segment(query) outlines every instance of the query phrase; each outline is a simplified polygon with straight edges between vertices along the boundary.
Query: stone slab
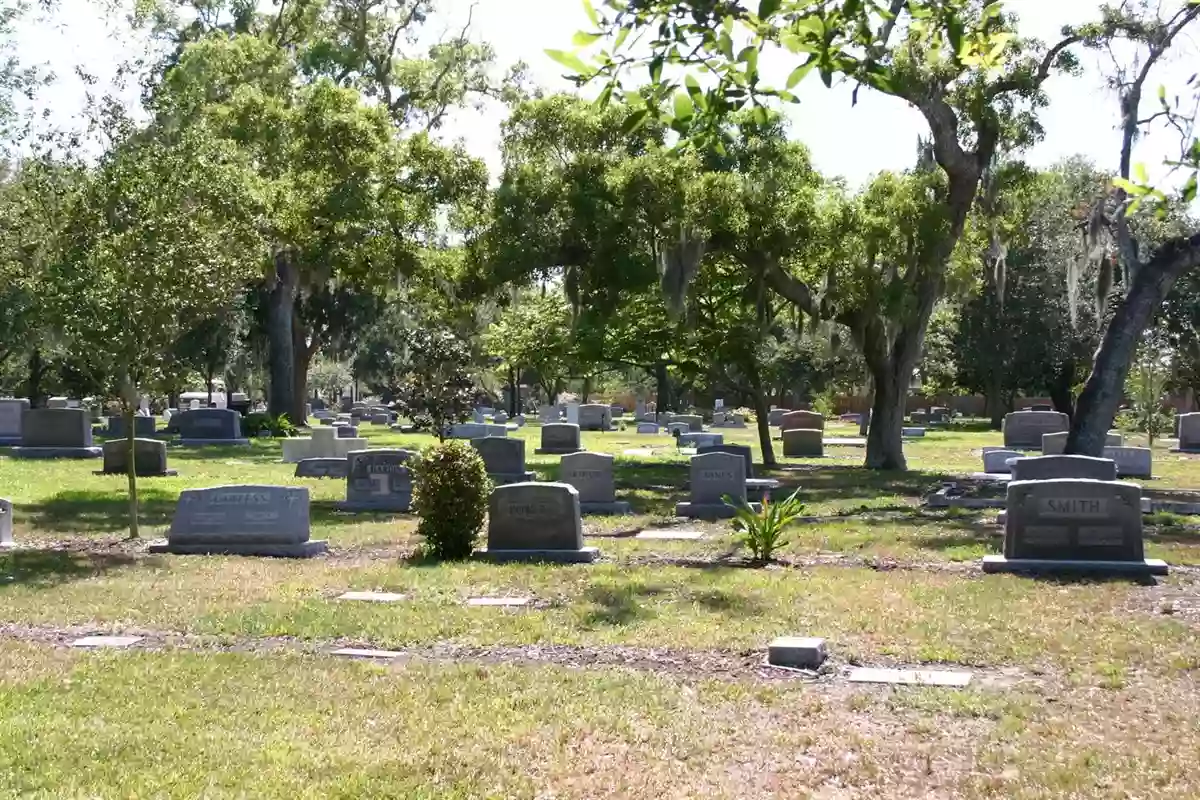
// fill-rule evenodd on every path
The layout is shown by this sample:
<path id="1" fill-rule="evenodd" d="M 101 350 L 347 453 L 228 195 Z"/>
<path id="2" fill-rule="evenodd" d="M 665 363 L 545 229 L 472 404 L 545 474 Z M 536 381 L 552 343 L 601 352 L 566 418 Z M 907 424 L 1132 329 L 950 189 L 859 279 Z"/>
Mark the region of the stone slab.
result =
<path id="1" fill-rule="evenodd" d="M 767 664 L 798 669 L 817 669 L 823 664 L 827 656 L 826 643 L 824 638 L 786 636 L 778 637 L 771 642 L 768 649 Z"/>
<path id="2" fill-rule="evenodd" d="M 348 474 L 348 458 L 306 458 L 297 462 L 294 477 L 309 478 L 328 478 L 345 479 Z"/>
<path id="3" fill-rule="evenodd" d="M 856 683 L 875 683 L 953 687 L 964 687 L 970 684 L 972 673 L 960 671 L 932 670 L 907 670 L 883 668 L 855 668 L 848 677 L 848 681 Z"/>
<path id="4" fill-rule="evenodd" d="M 926 433 L 926 429 L 922 427 L 902 427 L 902 437 L 920 438 L 924 437 Z"/>
<path id="5" fill-rule="evenodd" d="M 704 503 L 681 502 L 676 504 L 675 516 L 697 519 L 713 520 L 720 519 L 729 519 L 734 517 L 736 512 L 735 507 L 722 503 L 718 504 Z M 756 513 L 761 511 L 761 503 L 749 502 L 749 507 Z"/>
<path id="6" fill-rule="evenodd" d="M 474 607 L 524 607 L 532 605 L 534 599 L 530 597 L 473 597 L 466 600 L 466 605 Z"/>
<path id="7" fill-rule="evenodd" d="M 1030 559 L 1011 559 L 1001 555 L 984 556 L 982 563 L 983 571 L 987 573 L 1023 573 L 1057 575 L 1136 576 L 1167 575 L 1169 570 L 1167 563 L 1160 559 L 1144 559 L 1140 561 L 1104 561 L 1082 560 Z"/>
<path id="8" fill-rule="evenodd" d="M 700 540 L 704 538 L 704 534 L 698 531 L 678 530 L 645 530 L 636 534 L 634 538 L 644 540 L 664 540 L 669 541 L 674 540 L 687 541 Z"/>
<path id="9" fill-rule="evenodd" d="M 402 601 L 407 597 L 403 594 L 385 592 L 365 591 L 348 591 L 337 597 L 338 600 L 384 603 L 390 603 Z"/>
<path id="10" fill-rule="evenodd" d="M 297 558 L 308 558 L 327 552 L 328 548 L 326 540 L 311 540 L 301 543 L 273 543 L 257 542 L 183 545 L 171 545 L 168 540 L 159 540 L 149 545 L 147 552 L 182 555 L 228 555 Z"/>
<path id="11" fill-rule="evenodd" d="M 580 510 L 581 514 L 590 515 L 626 515 L 632 513 L 631 507 L 629 503 L 625 501 L 597 502 L 584 502 L 580 501 Z"/>
<path id="12" fill-rule="evenodd" d="M 331 651 L 331 655 L 353 658 L 365 659 L 388 660 L 392 660 L 403 658 L 405 654 L 398 651 L 392 651 L 357 648 L 341 648 Z"/>
<path id="13" fill-rule="evenodd" d="M 126 648 L 142 641 L 144 637 L 138 636 L 104 635 L 96 635 L 79 638 L 71 643 L 70 647 L 87 648 Z"/>
<path id="14" fill-rule="evenodd" d="M 532 562 L 563 563 L 590 563 L 600 556 L 599 549 L 595 547 L 583 547 L 577 550 L 543 550 L 529 549 L 507 550 L 493 550 L 485 548 L 475 551 L 472 555 L 473 559 L 497 563 Z"/>

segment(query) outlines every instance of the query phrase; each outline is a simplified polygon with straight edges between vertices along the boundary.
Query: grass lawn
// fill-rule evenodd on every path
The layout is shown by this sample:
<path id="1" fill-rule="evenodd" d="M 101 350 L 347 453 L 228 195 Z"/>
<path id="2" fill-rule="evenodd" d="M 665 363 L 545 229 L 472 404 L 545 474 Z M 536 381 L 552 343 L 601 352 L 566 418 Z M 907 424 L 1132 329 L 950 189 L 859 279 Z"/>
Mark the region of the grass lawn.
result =
<path id="1" fill-rule="evenodd" d="M 943 481 L 980 469 L 980 446 L 999 443 L 1000 434 L 963 427 L 905 443 L 911 471 L 880 475 L 861 470 L 862 448 L 829 446 L 824 459 L 787 459 L 770 474 L 803 496 L 809 517 L 791 530 L 777 566 L 749 569 L 728 524 L 674 521 L 674 503 L 686 498 L 687 460 L 666 436 L 584 433 L 584 447 L 617 455 L 618 496 L 634 505 L 631 517 L 585 517 L 585 536 L 604 556 L 592 566 L 430 564 L 419 559 L 412 515 L 337 513 L 345 481 L 295 479 L 274 441 L 227 449 L 170 448 L 179 477 L 142 480 L 144 533 L 163 536 L 181 489 L 236 483 L 305 484 L 312 492 L 313 537 L 330 540 L 329 555 L 305 561 L 151 555 L 124 539 L 124 479 L 92 475 L 97 463 L 0 460 L 0 495 L 14 501 L 16 551 L 0 554 L 0 796 L 89 797 L 1199 797 L 1200 570 L 1200 526 L 1184 517 L 1158 515 L 1147 528 L 1147 553 L 1178 567 L 1156 584 L 983 576 L 976 562 L 1003 545 L 994 512 L 930 511 L 920 501 Z M 970 669 L 975 680 L 964 690 L 850 685 L 844 673 L 859 665 Z M 823 636 L 832 661 L 818 678 L 763 667 L 766 642 L 784 634 Z M 1200 459 L 1159 449 L 1149 490 L 1200 489 Z M 145 636 L 131 651 L 86 652 L 66 647 L 74 637 L 95 631 Z M 350 662 L 328 654 L 341 645 L 401 651 L 390 663 Z M 556 476 L 558 456 L 533 456 L 539 432 L 535 425 L 518 432 L 527 441 L 528 465 L 544 480 Z M 362 426 L 372 446 L 425 446 L 431 439 Z M 659 525 L 703 532 L 699 541 L 646 541 L 632 534 Z M 394 605 L 336 601 L 342 591 L 372 589 L 403 593 Z M 529 596 L 526 608 L 469 608 L 472 596 Z M 726 440 L 758 446 L 755 430 L 724 431 Z M 834 425 L 830 436 L 855 436 L 855 428 Z"/>

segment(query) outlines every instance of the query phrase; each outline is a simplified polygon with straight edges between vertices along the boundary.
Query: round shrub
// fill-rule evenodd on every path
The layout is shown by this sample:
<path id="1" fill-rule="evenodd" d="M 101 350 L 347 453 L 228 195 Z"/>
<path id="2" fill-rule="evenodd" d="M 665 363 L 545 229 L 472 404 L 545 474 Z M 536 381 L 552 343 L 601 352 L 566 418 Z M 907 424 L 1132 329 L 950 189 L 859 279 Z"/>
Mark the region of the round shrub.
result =
<path id="1" fill-rule="evenodd" d="M 413 508 L 420 517 L 417 533 L 423 537 L 426 555 L 439 559 L 463 559 L 471 554 L 483 525 L 492 488 L 484 463 L 478 452 L 465 441 L 451 440 L 428 449 L 410 464 L 413 474 Z"/>

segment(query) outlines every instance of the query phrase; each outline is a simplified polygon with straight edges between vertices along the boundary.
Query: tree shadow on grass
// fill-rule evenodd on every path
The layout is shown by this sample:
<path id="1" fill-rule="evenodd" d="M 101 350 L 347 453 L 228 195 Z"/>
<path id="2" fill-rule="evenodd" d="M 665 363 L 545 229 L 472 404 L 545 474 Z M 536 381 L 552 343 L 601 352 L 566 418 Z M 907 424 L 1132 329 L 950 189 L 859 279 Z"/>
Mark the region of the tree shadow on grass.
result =
<path id="1" fill-rule="evenodd" d="M 922 500 L 930 490 L 945 482 L 961 480 L 961 476 L 943 473 L 912 471 L 881 471 L 841 465 L 814 465 L 810 468 L 783 470 L 756 468 L 756 476 L 774 478 L 780 481 L 780 490 L 789 492 L 800 487 L 802 500 L 816 502 L 837 500 L 866 499 L 883 495 L 897 495 Z"/>
<path id="2" fill-rule="evenodd" d="M 660 595 L 667 591 L 660 587 L 637 583 L 633 583 L 620 586 L 590 586 L 584 594 L 584 600 L 593 606 L 581 619 L 581 625 L 589 630 L 604 626 L 625 626 L 642 619 L 653 617 L 655 612 L 641 603 L 642 599 Z"/>
<path id="3" fill-rule="evenodd" d="M 156 566 L 161 562 L 158 558 L 138 559 L 133 554 L 117 552 L 94 553 L 66 550 L 16 550 L 0 554 L 0 595 L 8 587 L 21 586 L 39 589 L 49 589 L 72 581 L 86 579 L 115 570 L 141 566 Z"/>
<path id="4" fill-rule="evenodd" d="M 764 611 L 763 605 L 759 600 L 723 590 L 717 589 L 706 589 L 689 592 L 684 599 L 688 602 L 701 606 L 707 610 L 713 612 L 738 617 L 747 617 L 761 615 Z"/>
<path id="5" fill-rule="evenodd" d="M 128 529 L 128 497 L 124 491 L 110 492 L 95 490 L 69 490 L 59 492 L 47 499 L 37 503 L 20 505 L 17 520 L 26 522 L 33 530 L 75 534 L 108 533 Z M 142 526 L 159 527 L 168 525 L 178 501 L 178 493 L 139 484 L 139 521 Z"/>

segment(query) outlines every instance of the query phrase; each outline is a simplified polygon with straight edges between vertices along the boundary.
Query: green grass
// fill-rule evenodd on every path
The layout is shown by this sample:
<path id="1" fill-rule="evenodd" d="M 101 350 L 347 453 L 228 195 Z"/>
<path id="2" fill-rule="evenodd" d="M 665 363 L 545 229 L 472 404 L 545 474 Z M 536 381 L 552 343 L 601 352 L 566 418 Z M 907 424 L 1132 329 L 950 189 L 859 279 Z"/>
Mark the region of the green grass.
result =
<path id="1" fill-rule="evenodd" d="M 686 498 L 687 460 L 666 436 L 585 432 L 584 447 L 616 455 L 617 495 L 634 505 L 631 517 L 586 517 L 585 535 L 604 555 L 594 566 L 430 564 L 415 557 L 419 544 L 413 515 L 339 513 L 345 481 L 295 479 L 276 442 L 256 441 L 248 448 L 170 448 L 179 477 L 141 480 L 143 532 L 163 536 L 182 489 L 236 483 L 303 485 L 311 490 L 313 537 L 330 540 L 330 555 L 305 561 L 153 556 L 125 537 L 124 478 L 92 475 L 96 462 L 0 460 L 0 491 L 15 503 L 15 539 L 28 548 L 0 555 L 0 795 L 71 796 L 520 797 L 823 795 L 922 797 L 1196 796 L 1193 771 L 1200 592 L 1194 573 L 1179 571 L 1156 587 L 1124 581 L 1056 581 L 981 575 L 975 562 L 1003 547 L 994 512 L 924 510 L 920 501 L 943 481 L 979 469 L 981 446 L 1000 443 L 997 433 L 956 428 L 906 443 L 910 472 L 885 474 L 859 470 L 862 448 L 828 447 L 825 459 L 787 459 L 770 475 L 801 494 L 808 518 L 788 530 L 779 566 L 749 569 L 728 522 L 682 524 L 707 534 L 701 541 L 642 541 L 631 536 L 642 528 L 672 523 L 674 503 Z M 674 653 L 754 654 L 782 633 L 826 636 L 836 663 L 959 665 L 1008 682 L 955 691 L 764 683 L 749 669 L 718 682 L 671 668 L 571 668 L 565 655 L 540 666 L 511 662 L 513 648 L 558 646 Z M 62 641 L 81 631 L 144 631 L 158 641 L 219 642 L 240 652 L 81 653 L 3 638 L 4 629 L 16 637 Z M 1147 556 L 1200 565 L 1200 528 L 1192 518 L 1162 513 L 1147 520 Z M 264 648 L 267 642 L 297 642 L 317 652 L 337 644 L 409 649 L 417 660 L 387 668 Z M 1166 490 L 1200 485 L 1200 458 L 1160 453 L 1149 488 Z M 403 592 L 408 599 L 393 605 L 343 603 L 332 598 L 351 588 Z M 536 605 L 525 609 L 470 608 L 463 601 L 475 595 L 529 595 Z M 426 447 L 432 439 L 362 426 L 372 446 Z M 556 477 L 559 457 L 534 455 L 538 428 L 519 431 L 539 479 Z M 451 645 L 485 649 L 474 663 L 421 660 Z M 755 429 L 724 431 L 726 440 L 758 446 Z M 830 435 L 854 436 L 851 426 L 831 426 Z"/>

